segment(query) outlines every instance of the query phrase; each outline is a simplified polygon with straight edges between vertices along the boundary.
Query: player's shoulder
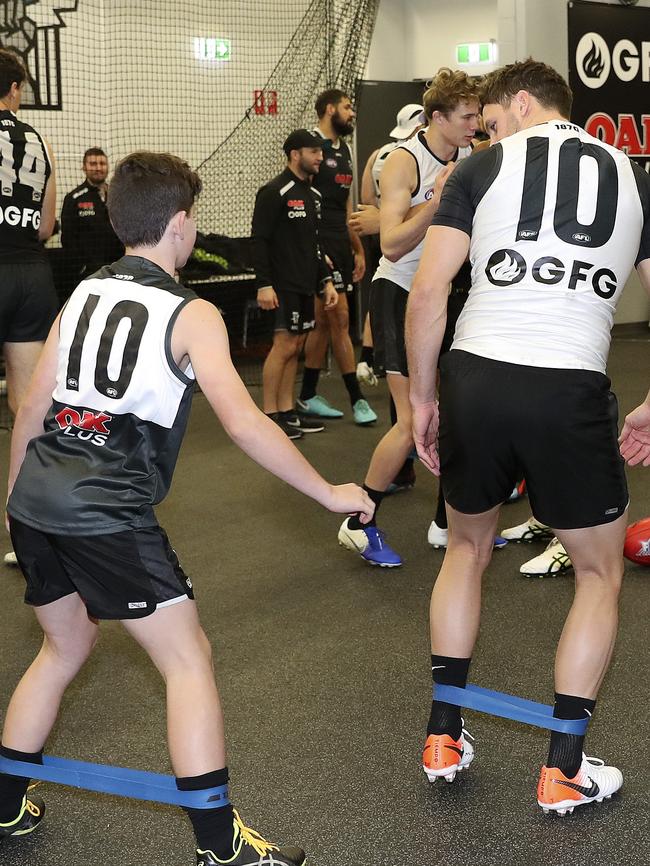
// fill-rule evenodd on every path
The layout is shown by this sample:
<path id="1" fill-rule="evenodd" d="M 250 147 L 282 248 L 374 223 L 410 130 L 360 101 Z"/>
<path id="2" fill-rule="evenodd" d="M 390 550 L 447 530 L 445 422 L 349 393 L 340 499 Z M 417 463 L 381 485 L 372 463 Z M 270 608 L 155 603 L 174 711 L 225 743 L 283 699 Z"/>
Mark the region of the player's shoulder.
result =
<path id="1" fill-rule="evenodd" d="M 489 186 L 499 173 L 503 159 L 503 149 L 500 142 L 485 149 L 475 152 L 458 161 L 451 177 L 458 183 L 463 185 L 474 196 L 479 189 Z"/>

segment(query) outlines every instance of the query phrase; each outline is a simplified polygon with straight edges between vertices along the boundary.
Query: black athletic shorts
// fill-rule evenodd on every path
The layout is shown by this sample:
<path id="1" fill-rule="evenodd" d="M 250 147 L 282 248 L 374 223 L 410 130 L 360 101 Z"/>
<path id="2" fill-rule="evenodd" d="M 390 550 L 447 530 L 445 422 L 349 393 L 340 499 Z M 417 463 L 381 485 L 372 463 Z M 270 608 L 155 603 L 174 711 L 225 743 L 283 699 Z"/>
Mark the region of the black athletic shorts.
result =
<path id="1" fill-rule="evenodd" d="M 385 278 L 379 278 L 372 281 L 370 295 L 370 319 L 373 338 L 375 369 L 390 373 L 399 373 L 404 376 L 408 376 L 408 371 L 405 341 L 405 317 L 408 293 L 404 288 Z"/>
<path id="2" fill-rule="evenodd" d="M 58 310 L 58 300 L 54 285 L 51 268 L 47 260 L 21 264 L 13 263 L 0 264 L 0 345 L 6 342 L 37 342 L 45 340 Z"/>
<path id="3" fill-rule="evenodd" d="M 102 620 L 143 618 L 160 607 L 194 598 L 191 580 L 185 575 L 163 529 L 159 526 L 95 536 L 73 536 L 46 534 L 10 517 L 10 531 L 15 552 L 27 583 L 25 603 L 35 606 L 42 606 L 75 592 L 80 595 L 92 617 Z"/>
<path id="4" fill-rule="evenodd" d="M 314 302 L 314 295 L 310 295 L 280 290 L 276 292 L 280 306 L 274 310 L 274 331 L 286 331 L 296 334 L 305 333 L 315 327 Z"/>
<path id="5" fill-rule="evenodd" d="M 332 261 L 332 280 L 337 293 L 352 292 L 354 287 L 353 283 L 354 257 L 348 233 L 339 237 L 320 237 L 321 251 Z"/>
<path id="6" fill-rule="evenodd" d="M 607 377 L 597 371 L 539 368 L 492 360 L 454 349 L 441 360 L 439 447 L 444 498 L 454 509 L 467 514 L 480 514 L 505 501 L 523 473 L 534 517 L 557 530 L 596 526 L 613 521 L 623 514 L 629 501 L 626 480 L 617 440 L 618 407 Z"/>

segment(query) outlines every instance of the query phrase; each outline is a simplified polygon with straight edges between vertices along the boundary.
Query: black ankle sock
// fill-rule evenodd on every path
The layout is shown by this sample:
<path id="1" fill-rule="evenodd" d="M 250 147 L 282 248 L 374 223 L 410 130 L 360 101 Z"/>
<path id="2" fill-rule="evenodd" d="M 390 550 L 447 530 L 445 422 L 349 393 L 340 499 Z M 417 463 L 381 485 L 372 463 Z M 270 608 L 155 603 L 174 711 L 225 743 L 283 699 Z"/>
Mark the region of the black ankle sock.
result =
<path id="1" fill-rule="evenodd" d="M 448 734 L 455 740 L 459 740 L 462 730 L 461 707 L 433 699 L 430 717 L 427 729 L 427 734 Z M 466 684 L 471 658 L 457 658 L 431 655 L 432 675 L 434 684 L 442 684 L 464 688 Z"/>
<path id="2" fill-rule="evenodd" d="M 374 367 L 374 348 L 371 346 L 362 346 L 360 361 L 367 363 L 370 367 Z"/>
<path id="3" fill-rule="evenodd" d="M 364 483 L 363 488 L 375 505 L 375 511 L 373 517 L 369 523 L 362 524 L 360 520 L 360 514 L 356 513 L 349 518 L 348 527 L 351 529 L 361 529 L 367 526 L 376 526 L 376 518 L 382 501 L 385 495 L 384 491 L 373 490 Z"/>
<path id="4" fill-rule="evenodd" d="M 316 396 L 320 372 L 320 368 L 310 368 L 306 366 L 303 369 L 302 385 L 299 399 L 303 402 Z"/>
<path id="5" fill-rule="evenodd" d="M 445 503 L 441 485 L 439 480 L 439 485 L 437 505 L 435 516 L 435 522 L 438 527 L 442 529 L 448 529 L 448 524 Z"/>
<path id="6" fill-rule="evenodd" d="M 192 824 L 198 848 L 202 850 L 210 850 L 221 859 L 226 859 L 232 857 L 233 851 L 233 806 L 229 805 L 213 809 L 199 809 L 187 807 L 183 807 Z M 176 778 L 177 788 L 182 791 L 196 791 L 226 785 L 229 779 L 227 767 L 200 776 Z"/>
<path id="7" fill-rule="evenodd" d="M 352 407 L 359 400 L 363 399 L 363 395 L 360 388 L 355 371 L 342 376 L 343 381 L 348 392 Z"/>
<path id="8" fill-rule="evenodd" d="M 552 731 L 547 766 L 559 768 L 567 778 L 572 778 L 577 774 L 582 762 L 584 735 L 565 734 Z M 555 693 L 554 718 L 570 720 L 590 717 L 593 713 L 595 706 L 595 700 Z"/>
<path id="9" fill-rule="evenodd" d="M 27 791 L 30 781 L 30 777 L 19 777 L 0 774 L 0 823 L 8 823 L 17 817 L 20 811 L 23 798 Z M 35 764 L 42 764 L 42 751 L 37 753 L 25 753 L 0 746 L 0 756 L 11 760 L 22 761 Z"/>

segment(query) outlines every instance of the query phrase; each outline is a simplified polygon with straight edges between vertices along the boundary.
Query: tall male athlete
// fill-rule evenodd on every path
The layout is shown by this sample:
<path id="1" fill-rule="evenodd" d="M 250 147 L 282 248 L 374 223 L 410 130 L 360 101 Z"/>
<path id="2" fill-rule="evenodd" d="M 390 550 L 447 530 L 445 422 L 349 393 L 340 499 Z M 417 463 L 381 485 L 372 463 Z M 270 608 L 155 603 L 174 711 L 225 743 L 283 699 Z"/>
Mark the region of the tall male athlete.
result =
<path id="1" fill-rule="evenodd" d="M 318 228 L 320 220 L 321 196 L 309 179 L 318 172 L 323 157 L 321 139 L 305 129 L 298 129 L 289 134 L 283 146 L 288 161 L 285 170 L 258 190 L 252 220 L 253 260 L 256 276 L 258 305 L 263 309 L 274 312 L 273 344 L 263 366 L 263 394 L 264 410 L 291 439 L 301 438 L 304 433 L 323 431 L 324 426 L 320 420 L 312 420 L 295 412 L 294 389 L 299 354 L 307 336 L 314 326 L 314 302 L 317 293 L 323 293 L 324 309 L 329 310 L 337 304 L 338 296 L 332 282 L 330 271 L 320 250 Z"/>
<path id="2" fill-rule="evenodd" d="M 365 257 L 360 237 L 346 225 L 351 212 L 352 159 L 350 150 L 343 138 L 353 132 L 355 114 L 350 98 L 337 88 L 320 93 L 315 104 L 318 121 L 314 131 L 323 141 L 323 162 L 313 180 L 314 186 L 322 194 L 322 204 L 320 232 L 322 250 L 331 263 L 335 287 L 340 297 L 335 307 L 326 311 L 322 302 L 317 298 L 315 307 L 316 327 L 308 336 L 305 347 L 305 363 L 302 386 L 298 406 L 303 413 L 324 418 L 342 418 L 343 412 L 331 406 L 325 398 L 317 394 L 319 375 L 324 362 L 329 340 L 349 396 L 355 423 L 365 425 L 376 421 L 377 416 L 364 398 L 357 380 L 354 351 L 349 332 L 349 315 L 348 294 L 353 292 L 355 282 L 361 279 L 365 270 Z"/>
<path id="3" fill-rule="evenodd" d="M 623 457 L 635 462 L 650 455 L 650 397 L 626 419 L 620 449 L 617 442 L 617 407 L 605 369 L 616 302 L 635 262 L 644 285 L 650 292 L 650 178 L 622 153 L 594 138 L 568 120 L 573 95 L 560 74 L 544 64 L 529 60 L 507 66 L 488 77 L 481 92 L 487 130 L 500 141 L 459 166 L 449 180 L 427 239 L 406 315 L 414 436 L 420 457 L 435 475 L 440 472 L 449 514 L 449 544 L 431 599 L 432 680 L 464 688 L 479 625 L 482 575 L 489 561 L 500 507 L 511 491 L 519 468 L 523 468 L 534 514 L 551 527 L 570 553 L 576 573 L 576 593 L 558 645 L 555 668 L 555 718 L 590 718 L 615 642 L 628 499 Z M 564 814 L 575 807 L 611 796 L 623 784 L 621 771 L 583 757 L 583 737 L 552 732 L 548 759 L 541 772 L 536 799 L 542 808 Z M 424 755 L 424 769 L 431 782 L 442 775 L 449 781 L 473 760 L 473 748 L 463 735 L 460 708 L 433 700 Z M 470 250 L 473 284 L 451 349 L 441 364 L 439 423 L 434 371 L 444 327 L 448 282 Z"/>
<path id="4" fill-rule="evenodd" d="M 421 256 L 426 232 L 439 205 L 442 188 L 455 163 L 471 155 L 471 142 L 476 130 L 479 107 L 476 84 L 466 73 L 442 68 L 433 79 L 423 98 L 427 128 L 393 150 L 388 156 L 381 174 L 380 226 L 382 257 L 372 283 L 370 309 L 376 360 L 386 372 L 389 389 L 396 408 L 397 421 L 375 447 L 363 486 L 378 509 L 388 488 L 413 448 L 408 372 L 404 339 L 404 319 L 409 290 Z M 394 568 L 402 564 L 402 558 L 387 545 L 373 518 L 371 524 L 363 525 L 356 514 L 342 522 L 338 536 L 339 543 L 358 553 L 371 564 Z"/>
<path id="5" fill-rule="evenodd" d="M 0 756 L 25 762 L 25 778 L 0 774 L 0 838 L 32 832 L 44 816 L 44 803 L 28 790 L 30 764 L 42 763 L 42 750 L 58 712 L 63 693 L 91 653 L 98 636 L 98 620 L 118 620 L 146 651 L 164 678 L 167 692 L 167 729 L 171 760 L 179 790 L 203 790 L 227 784 L 223 722 L 211 661 L 211 647 L 199 623 L 192 587 L 152 509 L 167 494 L 189 415 L 195 378 L 232 439 L 261 465 L 333 511 L 373 510 L 367 495 L 354 485 L 330 486 L 299 453 L 278 426 L 257 409 L 231 363 L 225 327 L 216 308 L 173 280 L 175 272 L 187 262 L 197 236 L 192 207 L 202 182 L 184 161 L 170 155 L 140 152 L 119 163 L 109 193 L 109 213 L 128 254 L 81 283 L 53 325 L 17 418 L 12 439 L 8 509 L 12 537 L 27 584 L 26 601 L 33 606 L 45 636 L 42 649 L 19 683 L 5 715 Z M 203 866 L 253 866 L 263 862 L 277 866 L 302 866 L 306 859 L 300 848 L 279 849 L 246 827 L 230 803 L 209 810 L 186 808 L 197 838 L 197 862 Z"/>
<path id="6" fill-rule="evenodd" d="M 48 145 L 35 129 L 16 118 L 27 73 L 22 61 L 11 51 L 0 48 L 0 147 L 2 151 L 2 168 L 0 175 L 0 342 L 5 361 L 8 403 L 13 415 L 18 411 L 58 306 L 51 269 L 42 244 L 52 233 L 55 221 L 55 202 L 56 196 L 53 159 Z M 13 565 L 17 563 L 13 551 L 5 555 L 5 563 Z"/>

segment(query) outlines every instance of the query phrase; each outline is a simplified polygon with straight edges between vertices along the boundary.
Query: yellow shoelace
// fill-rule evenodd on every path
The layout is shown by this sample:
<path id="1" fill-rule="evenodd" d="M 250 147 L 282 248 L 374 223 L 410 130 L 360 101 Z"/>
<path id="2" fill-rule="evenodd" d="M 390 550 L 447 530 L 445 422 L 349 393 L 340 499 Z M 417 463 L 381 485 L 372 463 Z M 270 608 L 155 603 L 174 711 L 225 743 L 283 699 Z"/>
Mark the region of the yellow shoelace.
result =
<path id="1" fill-rule="evenodd" d="M 29 800 L 26 800 L 26 810 L 30 812 L 30 814 L 36 817 L 40 816 L 40 809 Z"/>
<path id="2" fill-rule="evenodd" d="M 233 810 L 234 818 L 242 839 L 246 843 L 252 847 L 260 857 L 264 857 L 268 853 L 273 850 L 279 850 L 278 846 L 265 840 L 260 834 L 250 828 L 246 827 L 241 819 L 237 810 Z"/>

